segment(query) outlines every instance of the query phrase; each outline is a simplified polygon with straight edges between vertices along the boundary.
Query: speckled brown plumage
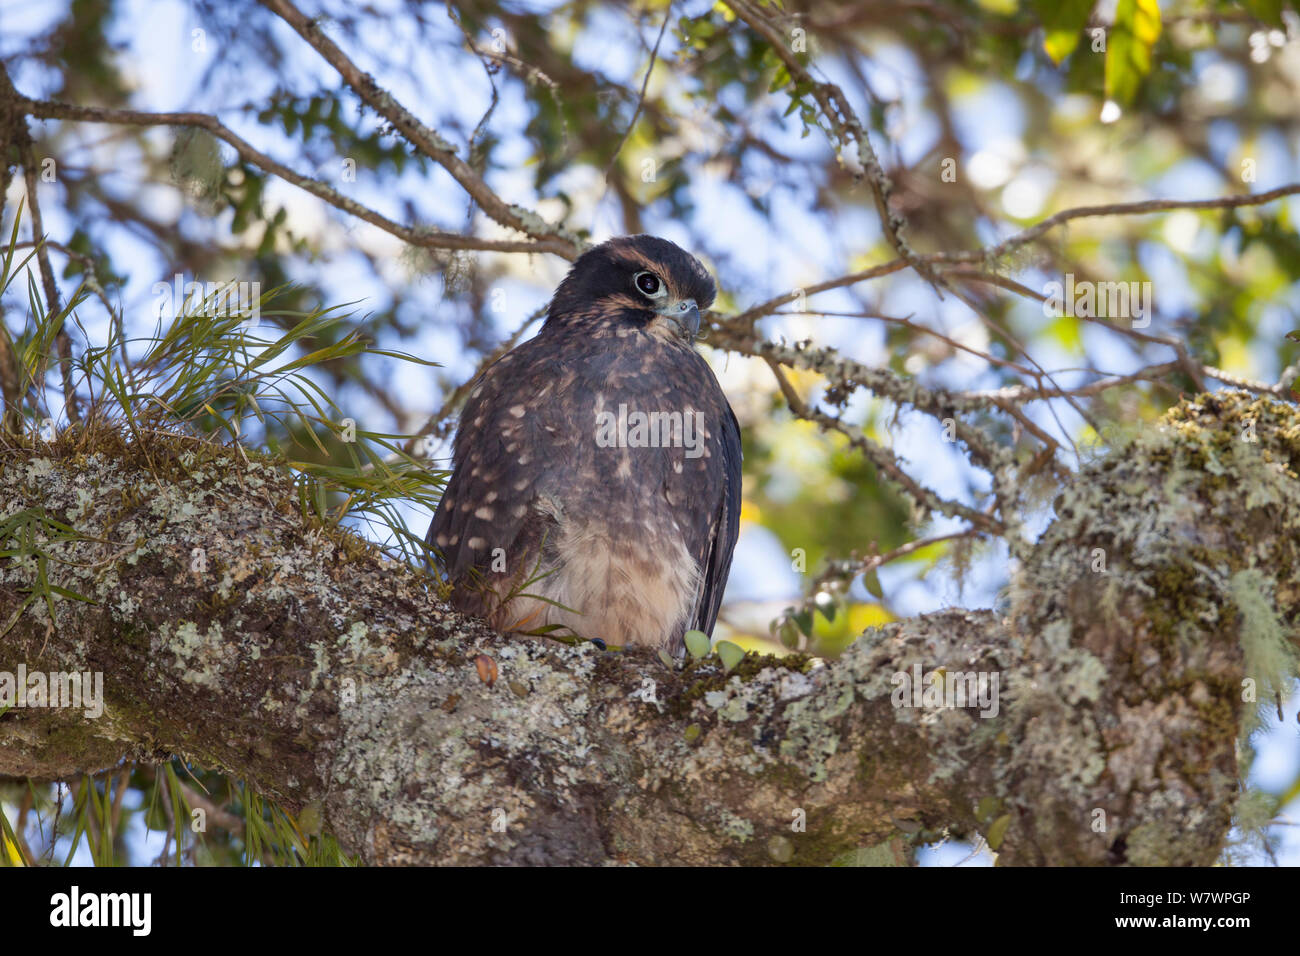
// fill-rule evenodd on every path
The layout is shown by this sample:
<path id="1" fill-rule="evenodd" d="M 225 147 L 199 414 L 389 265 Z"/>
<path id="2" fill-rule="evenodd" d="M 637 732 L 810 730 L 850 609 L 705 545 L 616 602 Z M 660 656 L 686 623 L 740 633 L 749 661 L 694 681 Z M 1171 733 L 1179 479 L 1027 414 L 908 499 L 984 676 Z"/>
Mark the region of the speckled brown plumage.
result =
<path id="1" fill-rule="evenodd" d="M 549 628 L 614 645 L 649 646 L 680 654 L 686 629 L 713 631 L 740 523 L 741 452 L 738 425 L 712 371 L 692 346 L 699 315 L 714 299 L 714 282 L 696 259 L 665 239 L 636 235 L 612 240 L 584 253 L 555 292 L 543 330 L 484 370 L 470 392 L 453 446 L 453 473 L 429 528 L 428 541 L 453 586 L 453 604 L 506 632 Z M 625 447 L 611 442 L 611 435 L 627 437 Z M 637 283 L 658 293 L 651 299 Z"/>

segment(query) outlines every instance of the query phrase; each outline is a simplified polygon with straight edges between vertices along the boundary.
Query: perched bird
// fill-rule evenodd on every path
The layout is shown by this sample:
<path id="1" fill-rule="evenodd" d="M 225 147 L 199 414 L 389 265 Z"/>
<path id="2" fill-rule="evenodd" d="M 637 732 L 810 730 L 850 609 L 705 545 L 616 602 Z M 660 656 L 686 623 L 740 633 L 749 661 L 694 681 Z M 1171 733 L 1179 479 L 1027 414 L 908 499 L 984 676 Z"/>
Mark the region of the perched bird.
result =
<path id="1" fill-rule="evenodd" d="M 501 631 L 569 634 L 614 645 L 645 647 L 680 655 L 687 629 L 712 633 L 737 540 L 741 499 L 741 441 L 735 417 L 710 367 L 694 349 L 701 314 L 715 299 L 715 283 L 698 260 L 668 240 L 640 235 L 612 239 L 583 253 L 555 291 L 541 332 L 488 366 L 472 385 L 453 445 L 453 471 L 428 531 L 427 542 L 452 585 L 452 603 Z"/>

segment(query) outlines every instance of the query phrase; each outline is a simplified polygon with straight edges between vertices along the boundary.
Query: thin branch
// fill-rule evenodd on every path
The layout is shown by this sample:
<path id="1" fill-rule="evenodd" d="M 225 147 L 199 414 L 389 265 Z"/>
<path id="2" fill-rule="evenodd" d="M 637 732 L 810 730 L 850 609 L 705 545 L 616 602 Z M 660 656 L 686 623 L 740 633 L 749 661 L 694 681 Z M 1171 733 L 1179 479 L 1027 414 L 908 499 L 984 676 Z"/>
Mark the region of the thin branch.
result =
<path id="1" fill-rule="evenodd" d="M 941 258 L 945 261 L 975 261 L 996 259 L 1017 248 L 1033 241 L 1057 226 L 1076 219 L 1116 215 L 1144 215 L 1159 212 L 1183 210 L 1225 209 L 1259 205 L 1300 193 L 1300 183 L 1292 183 L 1263 193 L 1227 196 L 1201 200 L 1158 199 L 1071 208 L 1057 213 L 993 246 L 970 252 L 946 254 Z"/>
<path id="2" fill-rule="evenodd" d="M 528 235 L 551 251 L 570 259 L 575 258 L 585 247 L 586 243 L 560 226 L 548 224 L 537 213 L 503 201 L 472 167 L 458 156 L 453 145 L 432 129 L 426 126 L 388 92 L 380 87 L 372 76 L 360 70 L 324 32 L 287 0 L 260 0 L 262 5 L 285 21 L 337 71 L 343 80 L 363 101 L 392 124 L 393 128 L 422 152 L 447 170 L 474 200 L 485 214 L 500 224 Z"/>
<path id="3" fill-rule="evenodd" d="M 943 342 L 953 349 L 965 352 L 982 359 L 993 365 L 1012 369 L 1023 375 L 1035 374 L 1032 369 L 1013 361 L 997 357 L 989 353 L 961 343 L 945 334 L 922 324 L 912 321 L 910 317 L 897 317 L 878 313 L 801 310 L 786 312 L 773 312 L 773 316 L 792 315 L 804 315 L 832 317 L 876 319 L 884 322 L 898 325 L 935 338 Z"/>
<path id="4" fill-rule="evenodd" d="M 20 145 L 20 159 L 24 169 L 24 178 L 31 217 L 32 231 L 39 271 L 42 281 L 49 316 L 56 316 L 62 309 L 57 285 L 44 241 L 44 231 L 37 190 L 36 162 L 31 138 L 27 135 Z M 66 319 L 60 326 L 55 339 L 64 393 L 65 408 L 70 422 L 77 423 L 82 419 L 72 377 L 73 356 L 70 335 L 66 331 Z"/>
<path id="5" fill-rule="evenodd" d="M 1123 375 L 1111 375 L 1085 385 L 1070 389 L 1033 387 L 1025 385 L 1019 385 L 990 390 L 970 391 L 959 393 L 963 398 L 975 401 L 988 401 L 998 404 L 1045 400 L 1069 395 L 1077 397 L 1089 397 L 1097 395 L 1112 388 L 1141 381 L 1158 381 L 1179 368 L 1179 362 L 1167 362 L 1140 369 L 1135 372 Z"/>
<path id="6" fill-rule="evenodd" d="M 791 77 L 809 88 L 834 136 L 836 152 L 841 162 L 858 179 L 865 177 L 870 187 L 886 237 L 900 257 L 938 290 L 941 280 L 905 239 L 906 221 L 889 204 L 894 186 L 879 161 L 864 126 L 837 84 L 815 80 L 768 18 L 744 0 L 726 0 L 726 4 L 735 14 L 764 39 L 785 65 Z M 850 139 L 856 144 L 856 156 L 842 151 Z"/>
<path id="7" fill-rule="evenodd" d="M 975 528 L 968 527 L 960 530 L 910 541 L 884 554 L 871 555 L 865 558 L 852 558 L 845 560 L 828 562 L 828 566 L 814 580 L 811 590 L 814 594 L 832 579 L 851 578 L 874 571 L 886 564 L 935 544 L 953 540 L 979 537 L 983 532 Z"/>
<path id="8" fill-rule="evenodd" d="M 894 273 L 907 268 L 908 264 L 904 259 L 896 259 L 886 263 L 809 286 L 798 288 L 731 316 L 716 316 L 722 321 L 738 330 L 751 328 L 758 319 L 771 314 L 777 309 L 800 298 L 835 289 L 852 285 Z"/>
<path id="9" fill-rule="evenodd" d="M 672 14 L 672 0 L 670 1 L 665 11 L 663 20 L 655 43 L 650 53 L 650 58 L 637 99 L 635 110 L 629 123 L 612 154 L 602 177 L 603 181 L 608 182 L 610 176 L 618 157 L 632 132 L 640 115 L 644 103 L 649 80 L 657 61 L 658 52 Z"/>
<path id="10" fill-rule="evenodd" d="M 772 372 L 791 410 L 796 417 L 816 423 L 823 428 L 840 432 L 883 473 L 893 480 L 920 509 L 941 513 L 953 517 L 961 517 L 985 531 L 1000 534 L 1003 530 L 998 522 L 989 515 L 956 502 L 941 498 L 938 494 L 923 486 L 903 470 L 896 457 L 886 448 L 840 420 L 806 404 L 790 384 L 776 359 L 767 355 L 761 355 Z"/>
<path id="11" fill-rule="evenodd" d="M 1206 391 L 1203 367 L 1193 359 L 1184 342 L 1173 336 L 1147 333 L 1097 316 L 1079 315 L 1080 319 L 1140 341 L 1163 345 L 1173 349 L 1178 357 L 1178 364 L 1191 379 L 1198 391 Z M 951 274 L 992 284 L 1032 299 L 1046 302 L 1046 296 L 1008 278 L 992 273 L 975 270 L 954 270 Z M 1061 391 L 1061 395 L 1070 401 L 1069 391 Z"/>
<path id="12" fill-rule="evenodd" d="M 1290 195 L 1300 194 L 1300 183 L 1293 183 L 1264 193 L 1229 196 L 1200 200 L 1157 200 L 1073 208 L 1059 212 L 996 245 L 975 250 L 922 254 L 918 259 L 929 264 L 953 264 L 990 261 L 1021 245 L 1028 243 L 1054 228 L 1074 219 L 1108 215 L 1140 215 L 1184 209 L 1238 208 L 1265 204 Z M 800 297 L 852 285 L 899 272 L 910 265 L 905 259 L 895 259 L 857 272 L 848 274 L 778 296 L 734 315 L 719 318 L 739 326 L 751 326 L 758 320 Z M 970 278 L 979 277 L 1008 289 L 1013 281 L 989 272 L 972 273 L 963 270 L 957 274 Z M 1042 295 L 1016 283 L 1016 291 L 1042 299 Z"/>
<path id="13" fill-rule="evenodd" d="M 150 126 L 170 125 L 203 129 L 232 146 L 245 161 L 296 186 L 341 210 L 417 247 L 504 252 L 549 253 L 572 259 L 575 254 L 570 243 L 553 238 L 530 240 L 491 239 L 445 232 L 425 227 L 403 226 L 346 196 L 319 180 L 302 175 L 258 150 L 211 115 L 192 112 L 155 113 L 134 110 L 79 106 L 56 102 L 24 99 L 21 107 L 35 118 L 81 121 L 121 125 Z"/>
<path id="14" fill-rule="evenodd" d="M 416 443 L 420 438 L 432 434 L 444 439 L 450 430 L 448 420 L 464 399 L 481 371 L 493 363 L 516 345 L 528 329 L 540 318 L 546 314 L 547 306 L 543 306 L 531 314 L 528 319 L 481 361 L 475 372 L 449 393 L 438 410 L 403 447 L 406 454 L 413 454 Z"/>
<path id="15" fill-rule="evenodd" d="M 981 307 L 963 289 L 950 287 L 955 296 L 976 314 L 987 326 L 1003 336 L 1029 362 L 1036 368 L 1036 377 L 1045 378 L 1055 386 L 1056 384 L 1051 375 L 1029 352 L 1027 348 L 1010 330 L 987 315 Z M 1095 429 L 1099 428 L 1085 410 L 1069 396 L 1062 396 L 1085 422 Z M 1077 458 L 1079 451 L 1073 440 L 1069 438 L 1069 433 L 1058 415 L 1054 406 L 1049 406 L 1048 410 L 1056 422 L 1062 433 L 1066 435 Z"/>

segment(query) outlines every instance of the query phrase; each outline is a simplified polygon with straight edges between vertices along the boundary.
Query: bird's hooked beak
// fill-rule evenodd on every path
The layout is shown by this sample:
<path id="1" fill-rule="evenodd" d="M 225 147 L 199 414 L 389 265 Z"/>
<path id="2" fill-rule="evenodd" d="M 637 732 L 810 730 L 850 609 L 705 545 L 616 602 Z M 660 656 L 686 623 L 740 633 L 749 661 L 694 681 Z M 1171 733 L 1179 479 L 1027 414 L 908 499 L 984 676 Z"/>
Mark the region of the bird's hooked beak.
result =
<path id="1" fill-rule="evenodd" d="M 701 316 L 695 300 L 688 298 L 669 302 L 663 307 L 656 310 L 658 314 L 672 321 L 679 329 L 683 337 L 689 341 L 693 341 L 698 335 L 701 323 Z"/>

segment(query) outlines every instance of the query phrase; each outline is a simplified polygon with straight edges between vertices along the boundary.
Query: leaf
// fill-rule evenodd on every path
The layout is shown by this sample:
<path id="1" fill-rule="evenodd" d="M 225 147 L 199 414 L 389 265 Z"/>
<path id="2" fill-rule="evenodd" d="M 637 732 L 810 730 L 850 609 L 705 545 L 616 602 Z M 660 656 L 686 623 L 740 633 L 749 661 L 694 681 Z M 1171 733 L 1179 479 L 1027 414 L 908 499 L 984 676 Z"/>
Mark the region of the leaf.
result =
<path id="1" fill-rule="evenodd" d="M 1105 64 L 1105 89 L 1107 99 L 1123 105 L 1133 102 L 1142 79 L 1150 71 L 1152 49 L 1161 32 L 1161 18 L 1157 0 L 1119 0 L 1115 21 L 1108 37 Z"/>
<path id="2" fill-rule="evenodd" d="M 1282 16 L 1283 5 L 1282 0 L 1242 0 L 1242 4 L 1253 17 L 1276 27 L 1281 27 L 1285 26 Z"/>
<path id="3" fill-rule="evenodd" d="M 791 77 L 788 69 L 783 63 L 777 70 L 768 89 L 768 93 L 775 93 L 791 81 Z"/>
<path id="4" fill-rule="evenodd" d="M 990 848 L 995 851 L 999 848 L 1004 838 L 1011 821 L 1011 814 L 1005 814 L 996 820 L 991 825 L 986 836 L 986 840 Z"/>
<path id="5" fill-rule="evenodd" d="M 828 623 L 833 622 L 835 618 L 836 610 L 836 605 L 833 597 L 830 593 L 823 591 L 819 591 L 814 597 L 814 604 L 817 610 L 824 616 Z"/>
<path id="6" fill-rule="evenodd" d="M 65 598 L 92 604 L 100 603 L 94 599 L 57 585 L 50 585 L 48 590 Z"/>
<path id="7" fill-rule="evenodd" d="M 707 656 L 710 651 L 711 643 L 709 637 L 700 630 L 688 630 L 684 636 L 685 644 L 688 651 L 693 657 L 699 659 Z"/>
<path id="8" fill-rule="evenodd" d="M 995 797 L 985 796 L 978 802 L 975 813 L 976 820 L 982 823 L 986 823 L 991 820 L 1001 807 L 1001 800 Z"/>
<path id="9" fill-rule="evenodd" d="M 864 586 L 870 595 L 878 600 L 883 600 L 883 590 L 880 584 L 877 572 L 874 569 L 863 575 L 863 582 Z"/>
<path id="10" fill-rule="evenodd" d="M 813 629 L 813 615 L 811 611 L 806 610 L 802 610 L 793 615 L 793 619 L 804 635 L 811 637 Z"/>
<path id="11" fill-rule="evenodd" d="M 1057 66 L 1075 50 L 1096 0 L 1035 0 L 1033 5 L 1045 30 L 1044 50 Z"/>
<path id="12" fill-rule="evenodd" d="M 728 641 L 720 641 L 715 648 L 726 672 L 732 669 L 744 658 L 746 652 L 740 646 Z"/>

